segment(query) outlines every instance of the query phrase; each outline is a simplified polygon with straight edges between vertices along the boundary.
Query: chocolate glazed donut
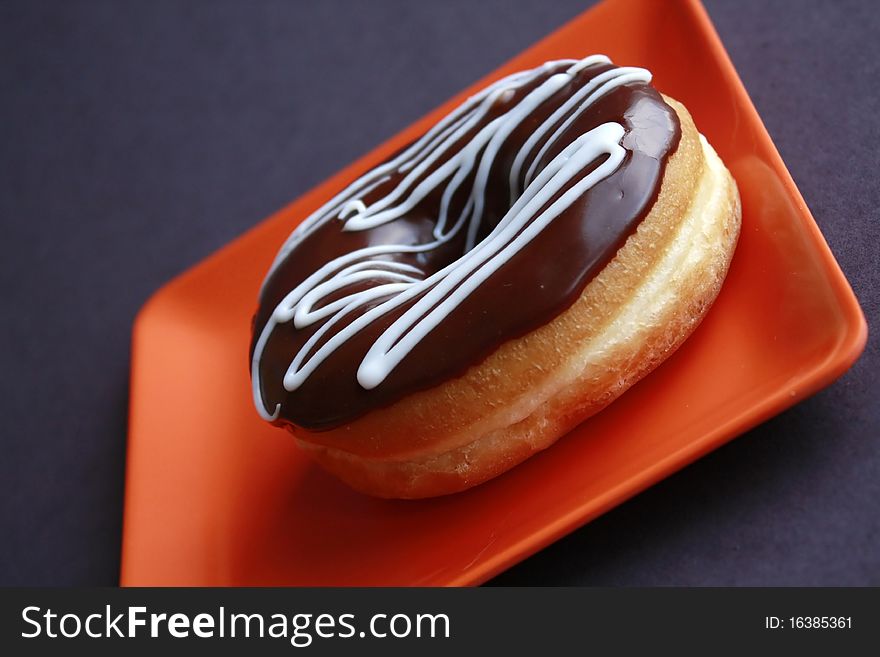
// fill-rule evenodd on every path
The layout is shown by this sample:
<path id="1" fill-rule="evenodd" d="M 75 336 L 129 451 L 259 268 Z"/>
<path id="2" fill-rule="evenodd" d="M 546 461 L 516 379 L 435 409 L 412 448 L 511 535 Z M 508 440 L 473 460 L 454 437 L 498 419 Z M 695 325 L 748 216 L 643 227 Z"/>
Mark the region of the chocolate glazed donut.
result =
<path id="1" fill-rule="evenodd" d="M 646 69 L 615 66 L 602 55 L 580 60 L 559 60 L 499 80 L 465 102 L 420 138 L 348 186 L 295 229 L 272 264 L 261 291 L 250 350 L 254 402 L 262 418 L 293 430 L 300 443 L 327 467 L 359 489 L 383 496 L 416 497 L 458 491 L 510 468 L 618 395 L 656 362 L 633 368 L 627 385 L 600 392 L 604 403 L 568 404 L 537 438 L 534 427 L 506 447 L 502 428 L 523 423 L 522 413 L 503 421 L 504 372 L 492 374 L 492 357 L 516 348 L 571 309 L 657 205 L 668 163 L 682 142 L 682 116 L 693 127 L 683 107 L 669 104 L 651 85 Z M 733 182 L 724 169 L 728 188 L 728 243 L 712 277 L 719 280 L 697 310 L 694 326 L 716 294 L 737 238 L 739 210 Z M 521 349 L 509 376 L 525 375 L 517 386 L 547 387 L 540 352 Z M 705 172 L 708 145 L 692 131 L 688 155 L 679 156 L 692 175 Z M 689 194 L 680 193 L 678 214 L 684 216 L 698 189 L 692 180 Z M 667 354 L 693 329 L 667 339 Z"/>

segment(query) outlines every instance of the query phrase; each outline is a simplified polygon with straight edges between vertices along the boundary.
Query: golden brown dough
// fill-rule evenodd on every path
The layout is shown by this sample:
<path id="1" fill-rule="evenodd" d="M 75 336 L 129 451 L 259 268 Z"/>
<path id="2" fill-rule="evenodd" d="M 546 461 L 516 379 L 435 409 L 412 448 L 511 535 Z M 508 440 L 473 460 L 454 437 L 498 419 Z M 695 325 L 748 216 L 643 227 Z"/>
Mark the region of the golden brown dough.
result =
<path id="1" fill-rule="evenodd" d="M 681 142 L 667 164 L 658 199 L 648 215 L 609 264 L 590 282 L 574 305 L 541 328 L 502 345 L 491 356 L 459 378 L 409 396 L 387 408 L 378 409 L 339 428 L 318 432 L 294 429 L 299 444 L 321 464 L 356 489 L 382 497 L 417 498 L 461 491 L 498 475 L 550 445 L 583 420 L 601 410 L 669 356 L 695 329 L 719 292 L 735 248 L 740 228 L 740 200 L 734 181 L 710 145 L 701 137 L 684 105 L 666 97 L 681 121 Z"/>

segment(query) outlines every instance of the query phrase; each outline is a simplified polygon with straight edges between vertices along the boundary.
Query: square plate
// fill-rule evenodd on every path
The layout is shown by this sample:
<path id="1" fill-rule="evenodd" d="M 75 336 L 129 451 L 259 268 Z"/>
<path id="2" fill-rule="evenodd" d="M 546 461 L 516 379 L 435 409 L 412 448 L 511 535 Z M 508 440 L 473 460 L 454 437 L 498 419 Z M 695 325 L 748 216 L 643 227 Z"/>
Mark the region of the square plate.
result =
<path id="1" fill-rule="evenodd" d="M 591 9 L 160 290 L 141 310 L 134 327 L 130 419 L 121 581 L 123 585 L 465 585 L 478 584 L 833 381 L 853 363 L 865 345 L 866 326 L 856 300 L 762 124 L 701 5 L 696 0 L 670 3 L 647 0 L 610 0 Z M 286 433 L 263 423 L 252 408 L 247 357 L 250 323 L 259 284 L 276 251 L 293 226 L 345 184 L 425 130 L 468 94 L 503 75 L 561 57 L 580 57 L 605 52 L 617 63 L 651 68 L 657 88 L 683 102 L 737 179 L 743 200 L 743 233 L 723 292 L 699 329 L 673 357 L 602 413 L 584 423 L 556 445 L 495 480 L 464 493 L 423 501 L 384 501 L 356 494 L 309 462 Z"/>

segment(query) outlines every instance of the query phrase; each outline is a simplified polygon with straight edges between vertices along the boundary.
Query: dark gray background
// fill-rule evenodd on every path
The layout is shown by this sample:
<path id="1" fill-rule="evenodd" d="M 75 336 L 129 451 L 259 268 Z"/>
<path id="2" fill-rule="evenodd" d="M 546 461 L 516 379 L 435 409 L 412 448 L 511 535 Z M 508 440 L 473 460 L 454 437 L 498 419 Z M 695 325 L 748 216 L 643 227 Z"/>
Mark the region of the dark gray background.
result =
<path id="1" fill-rule="evenodd" d="M 117 583 L 124 471 L 130 326 L 136 311 L 153 290 L 585 8 L 585 0 L 503 2 L 144 2 L 0 2 L 0 372 L 0 584 L 112 584 Z M 497 578 L 500 584 L 659 585 L 664 584 L 880 584 L 880 433 L 876 387 L 879 343 L 872 338 L 861 361 L 834 386 L 751 432 Z M 775 142 L 863 305 L 870 326 L 878 320 L 878 184 L 880 22 L 875 2 L 709 1 L 707 7 Z"/>

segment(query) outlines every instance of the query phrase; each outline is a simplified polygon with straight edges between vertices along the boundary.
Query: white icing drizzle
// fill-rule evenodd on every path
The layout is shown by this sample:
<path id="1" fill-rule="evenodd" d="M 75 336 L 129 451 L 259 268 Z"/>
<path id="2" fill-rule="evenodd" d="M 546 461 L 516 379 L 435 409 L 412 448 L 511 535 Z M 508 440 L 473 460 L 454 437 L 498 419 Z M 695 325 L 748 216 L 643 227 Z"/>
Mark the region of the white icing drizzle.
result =
<path id="1" fill-rule="evenodd" d="M 283 388 L 288 391 L 296 390 L 329 355 L 376 319 L 409 302 L 413 304 L 381 334 L 368 351 L 357 370 L 357 381 L 365 390 L 378 386 L 412 349 L 479 286 L 595 184 L 614 173 L 625 158 L 623 125 L 607 122 L 578 137 L 539 171 L 537 166 L 552 145 L 575 119 L 597 100 L 622 84 L 651 81 L 651 74 L 643 68 L 618 67 L 595 76 L 573 94 L 537 128 L 518 151 L 510 171 L 511 207 L 487 237 L 476 244 L 484 205 L 488 177 L 499 150 L 516 128 L 585 67 L 611 63 L 607 57 L 597 55 L 581 60 L 560 60 L 501 79 L 466 101 L 400 154 L 352 183 L 297 227 L 283 245 L 269 270 L 266 281 L 297 246 L 319 226 L 334 220 L 343 222 L 343 231 L 363 231 L 391 222 L 407 214 L 429 194 L 443 189 L 432 242 L 417 245 L 387 244 L 361 248 L 326 263 L 285 296 L 271 314 L 255 344 L 252 363 L 252 384 L 255 404 L 262 418 L 272 421 L 280 415 L 280 403 L 270 413 L 261 397 L 259 360 L 275 327 L 292 321 L 297 330 L 323 322 L 295 356 L 283 378 Z M 466 251 L 462 257 L 429 276 L 415 266 L 395 261 L 394 256 L 430 251 L 456 237 L 466 227 Z M 482 127 L 456 152 L 455 145 L 476 129 L 501 98 L 558 69 L 516 103 Z M 464 207 L 458 216 L 449 217 L 451 199 L 473 173 L 473 181 Z M 405 174 L 393 190 L 368 205 L 364 199 L 395 174 Z M 321 305 L 331 295 L 364 280 L 374 284 Z M 371 308 L 337 331 L 333 328 L 355 311 L 371 304 Z M 557 125 L 531 160 L 520 191 L 523 170 L 535 147 Z M 578 179 L 588 165 L 605 157 L 599 166 Z M 558 199 L 547 205 L 563 189 Z"/>

